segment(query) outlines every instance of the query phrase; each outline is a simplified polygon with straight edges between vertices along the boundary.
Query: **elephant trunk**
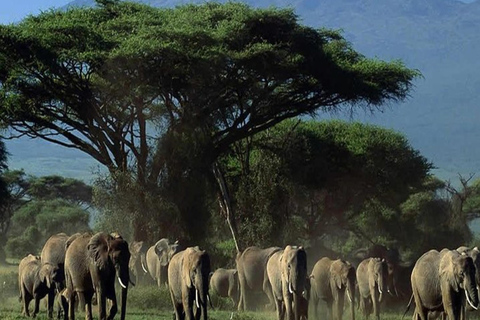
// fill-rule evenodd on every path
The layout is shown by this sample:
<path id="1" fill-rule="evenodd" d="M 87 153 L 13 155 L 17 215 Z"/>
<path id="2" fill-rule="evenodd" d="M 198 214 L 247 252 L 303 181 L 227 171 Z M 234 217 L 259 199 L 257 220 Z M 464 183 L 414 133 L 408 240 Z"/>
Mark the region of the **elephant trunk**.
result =
<path id="1" fill-rule="evenodd" d="M 379 274 L 377 280 L 377 284 L 378 288 L 379 296 L 378 302 L 381 303 L 383 300 L 384 295 L 387 289 L 387 274 L 385 273 L 383 274 Z"/>
<path id="2" fill-rule="evenodd" d="M 476 283 L 475 278 L 471 279 L 467 276 L 464 281 L 464 285 L 466 298 L 467 302 L 473 309 L 477 310 L 478 308 L 479 301 L 478 292 L 476 285 Z"/>
<path id="3" fill-rule="evenodd" d="M 349 300 L 350 306 L 351 316 L 351 320 L 355 320 L 355 278 L 349 278 L 348 281 L 346 291 Z M 355 274 L 353 274 L 353 277 L 355 277 Z"/>
<path id="4" fill-rule="evenodd" d="M 127 298 L 128 288 L 122 288 L 121 299 L 121 314 L 120 318 L 121 320 L 125 320 L 126 314 L 126 310 Z"/>
<path id="5" fill-rule="evenodd" d="M 300 320 L 301 311 L 300 308 L 300 297 L 301 293 L 295 292 L 293 295 L 294 313 L 294 319 L 296 320 Z"/>
<path id="6" fill-rule="evenodd" d="M 207 272 L 207 276 L 203 276 L 200 272 L 196 277 L 195 286 L 195 296 L 197 311 L 195 316 L 196 320 L 200 320 L 200 316 L 203 320 L 207 320 L 208 295 L 208 287 L 209 283 L 208 274 Z M 201 311 L 201 316 L 199 315 Z"/>
<path id="7" fill-rule="evenodd" d="M 293 312 L 295 320 L 299 320 L 301 316 L 302 312 L 301 307 L 301 301 L 303 292 L 306 290 L 306 277 L 307 279 L 306 264 L 304 268 L 301 266 L 292 274 L 293 276 L 291 280 L 288 285 L 289 285 L 289 291 L 293 296 L 293 302 L 294 308 Z"/>
<path id="8" fill-rule="evenodd" d="M 117 266 L 117 277 L 122 289 L 121 290 L 121 315 L 120 319 L 125 320 L 126 314 L 126 306 L 127 300 L 128 286 L 130 282 L 129 272 L 128 265 L 127 267 L 123 266 Z"/>

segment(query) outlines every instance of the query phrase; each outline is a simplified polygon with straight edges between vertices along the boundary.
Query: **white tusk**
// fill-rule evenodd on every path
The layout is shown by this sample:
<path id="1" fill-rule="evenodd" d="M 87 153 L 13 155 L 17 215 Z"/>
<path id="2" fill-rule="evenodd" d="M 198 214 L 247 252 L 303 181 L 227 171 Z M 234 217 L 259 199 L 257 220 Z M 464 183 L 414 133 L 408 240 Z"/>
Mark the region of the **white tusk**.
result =
<path id="1" fill-rule="evenodd" d="M 142 268 L 145 273 L 149 273 L 148 272 L 146 268 L 143 263 L 143 261 L 141 264 Z"/>
<path id="2" fill-rule="evenodd" d="M 122 287 L 122 288 L 127 289 L 127 287 L 122 281 L 120 277 L 118 275 L 118 280 L 120 284 Z"/>
<path id="3" fill-rule="evenodd" d="M 201 308 L 200 307 L 198 299 L 198 289 L 196 289 L 195 292 L 196 292 L 196 296 L 195 299 L 197 308 Z"/>
<path id="4" fill-rule="evenodd" d="M 378 290 L 381 295 L 383 295 L 383 293 L 381 289 L 380 288 L 379 286 L 378 289 Z"/>
<path id="5" fill-rule="evenodd" d="M 352 300 L 348 289 L 347 292 L 347 296 L 350 302 L 352 302 Z"/>
<path id="6" fill-rule="evenodd" d="M 473 309 L 478 310 L 478 308 L 474 306 L 473 305 L 469 298 L 469 297 L 466 290 L 464 290 L 465 292 L 466 298 L 469 304 Z"/>
<path id="7" fill-rule="evenodd" d="M 293 290 L 291 286 L 291 284 L 289 281 L 288 285 L 288 289 L 290 294 L 293 294 Z"/>
<path id="8" fill-rule="evenodd" d="M 233 312 L 231 312 L 230 319 L 231 320 L 233 319 Z"/>

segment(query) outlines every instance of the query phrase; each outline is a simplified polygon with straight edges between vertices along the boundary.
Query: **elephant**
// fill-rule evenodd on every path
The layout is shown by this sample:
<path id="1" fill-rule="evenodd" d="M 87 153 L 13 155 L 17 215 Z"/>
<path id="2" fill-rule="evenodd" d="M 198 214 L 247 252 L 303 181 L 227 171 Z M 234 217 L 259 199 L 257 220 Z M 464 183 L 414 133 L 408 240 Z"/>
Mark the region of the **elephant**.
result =
<path id="1" fill-rule="evenodd" d="M 356 250 L 353 257 L 359 261 L 372 257 L 380 258 L 385 260 L 387 264 L 388 275 L 386 284 L 387 292 L 394 297 L 398 297 L 402 295 L 397 288 L 397 284 L 399 280 L 399 270 L 401 267 L 401 262 L 399 250 L 396 248 L 387 248 L 385 245 L 375 244 L 371 246 L 372 247 Z"/>
<path id="2" fill-rule="evenodd" d="M 267 273 L 267 263 L 270 257 L 276 252 L 282 249 L 279 247 L 272 247 L 264 249 L 254 246 L 248 247 L 242 252 L 237 254 L 236 261 L 240 287 L 240 297 L 238 305 L 238 309 L 239 311 L 251 309 L 250 293 L 255 292 L 264 292 L 267 296 L 271 305 L 275 305 L 271 288 Z"/>
<path id="3" fill-rule="evenodd" d="M 85 305 L 86 319 L 92 319 L 92 298 L 95 292 L 97 296 L 99 314 L 99 320 L 107 319 L 113 319 L 117 311 L 117 303 L 115 291 L 115 277 L 116 275 L 122 288 L 121 299 L 121 320 L 125 320 L 127 292 L 130 281 L 128 268 L 130 257 L 130 253 L 128 247 L 128 243 L 118 234 L 108 234 L 100 232 L 94 235 L 86 233 L 79 236 L 70 243 L 67 248 L 65 258 L 65 269 L 66 287 L 68 291 L 67 299 L 69 306 L 69 319 L 73 320 L 75 316 L 75 302 L 78 297 L 81 305 Z M 108 318 L 106 314 L 106 301 L 108 298 L 111 303 Z"/>
<path id="4" fill-rule="evenodd" d="M 179 252 L 173 256 L 168 266 L 167 272 L 168 276 L 168 285 L 175 313 L 176 320 L 199 320 L 203 315 L 203 320 L 207 320 L 207 304 L 209 287 L 210 261 L 209 255 L 205 250 L 201 250 L 197 247 L 189 247 L 184 250 Z M 196 312 L 194 317 L 193 308 L 194 301 L 196 305 Z"/>
<path id="5" fill-rule="evenodd" d="M 461 318 L 463 306 L 464 296 L 471 307 L 476 309 L 479 301 L 475 278 L 475 267 L 472 258 L 465 254 L 461 254 L 455 250 L 443 249 L 442 251 L 432 250 L 425 253 L 417 260 L 411 275 L 411 282 L 413 295 L 416 306 L 414 316 L 415 319 L 428 320 L 428 312 L 444 311 L 449 320 L 457 320 Z"/>
<path id="6" fill-rule="evenodd" d="M 147 246 L 144 241 L 134 241 L 130 243 L 129 248 L 131 256 L 129 264 L 130 269 L 135 278 L 135 282 L 137 285 L 141 283 L 145 283 L 145 277 L 148 273 L 146 260 Z"/>
<path id="7" fill-rule="evenodd" d="M 386 261 L 380 258 L 367 258 L 360 263 L 357 268 L 356 274 L 359 292 L 359 305 L 366 319 L 371 314 L 373 305 L 373 312 L 377 320 L 380 319 L 380 304 L 383 300 L 384 292 L 386 292 L 386 280 L 388 276 L 388 267 Z"/>
<path id="8" fill-rule="evenodd" d="M 64 233 L 59 233 L 54 235 L 53 235 L 47 240 L 42 249 L 41 254 L 41 264 L 50 264 L 58 268 L 58 281 L 54 281 L 54 289 L 56 290 L 51 290 L 47 297 L 48 303 L 48 313 L 50 317 L 53 313 L 53 309 L 55 296 L 55 291 L 61 291 L 65 287 L 64 266 L 65 255 L 66 247 L 66 242 L 70 236 Z"/>
<path id="9" fill-rule="evenodd" d="M 328 317 L 334 320 L 341 320 L 343 315 L 345 293 L 350 301 L 351 320 L 355 320 L 355 296 L 356 274 L 355 268 L 348 262 L 341 259 L 333 260 L 327 257 L 324 257 L 317 261 L 313 268 L 310 276 L 311 288 L 311 296 L 313 309 L 315 318 L 319 318 L 318 309 L 320 300 L 325 301 L 327 305 Z"/>
<path id="10" fill-rule="evenodd" d="M 464 253 L 470 257 L 472 258 L 475 268 L 475 277 L 477 288 L 480 288 L 480 251 L 477 246 L 472 249 L 463 246 L 456 249 L 459 253 Z"/>
<path id="11" fill-rule="evenodd" d="M 36 256 L 30 254 L 22 259 L 19 265 L 18 280 L 20 295 L 20 301 L 23 302 L 23 307 L 22 314 L 25 316 L 30 316 L 29 307 L 30 301 L 33 300 L 35 304 L 33 314 L 33 318 L 39 313 L 39 304 L 41 299 L 54 292 L 53 281 L 59 281 L 60 276 L 57 267 L 47 263 L 43 264 L 41 262 L 40 257 Z M 48 310 L 48 315 L 51 319 L 53 315 L 53 308 Z"/>
<path id="12" fill-rule="evenodd" d="M 287 245 L 284 249 L 277 251 L 270 256 L 267 263 L 267 276 L 271 286 L 276 308 L 278 320 L 283 320 L 286 314 L 287 320 L 300 320 L 300 301 L 306 291 L 307 265 L 307 256 L 303 246 L 295 246 Z"/>
<path id="13" fill-rule="evenodd" d="M 238 306 L 239 295 L 240 291 L 239 287 L 238 272 L 236 269 L 231 269 L 217 268 L 213 273 L 210 278 L 210 287 L 218 296 L 225 297 L 229 297 L 232 301 L 235 308 Z"/>
<path id="14" fill-rule="evenodd" d="M 162 238 L 156 243 L 147 250 L 146 256 L 146 260 L 148 268 L 148 272 L 153 279 L 157 281 L 158 288 L 163 284 L 167 285 L 167 271 L 168 265 L 173 256 L 181 250 L 178 240 L 172 244 L 168 238 Z"/>

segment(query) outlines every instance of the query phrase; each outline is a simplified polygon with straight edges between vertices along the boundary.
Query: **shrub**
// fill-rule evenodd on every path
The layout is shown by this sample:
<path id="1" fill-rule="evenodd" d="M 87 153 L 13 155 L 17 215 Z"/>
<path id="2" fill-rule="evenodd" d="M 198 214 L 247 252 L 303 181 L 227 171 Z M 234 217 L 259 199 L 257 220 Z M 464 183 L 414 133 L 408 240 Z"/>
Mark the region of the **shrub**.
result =
<path id="1" fill-rule="evenodd" d="M 167 287 L 147 286 L 137 286 L 129 290 L 128 297 L 128 304 L 131 308 L 146 310 L 144 309 L 166 310 L 170 311 L 173 310 L 171 299 L 169 291 Z"/>

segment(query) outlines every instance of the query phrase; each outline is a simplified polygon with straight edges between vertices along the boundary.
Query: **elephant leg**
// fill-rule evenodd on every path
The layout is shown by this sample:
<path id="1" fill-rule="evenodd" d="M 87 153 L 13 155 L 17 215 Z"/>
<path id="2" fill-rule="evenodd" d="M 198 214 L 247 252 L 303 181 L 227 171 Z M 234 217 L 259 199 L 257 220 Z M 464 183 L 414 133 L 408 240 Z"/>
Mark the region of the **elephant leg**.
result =
<path id="1" fill-rule="evenodd" d="M 34 317 L 34 319 L 39 312 L 39 309 L 40 299 L 37 295 L 33 295 L 35 296 L 34 299 L 34 309 L 32 317 Z"/>
<path id="2" fill-rule="evenodd" d="M 331 300 L 327 300 L 329 301 L 326 301 L 327 308 L 327 312 L 326 317 L 328 320 L 334 320 L 333 307 L 333 301 Z"/>
<path id="3" fill-rule="evenodd" d="M 118 307 L 116 297 L 114 294 L 111 300 L 110 298 L 111 304 L 111 308 L 110 306 L 109 314 L 107 319 L 109 320 L 114 319 L 115 316 L 118 310 Z"/>
<path id="4" fill-rule="evenodd" d="M 184 301 L 183 305 L 183 309 L 185 314 L 185 318 L 188 320 L 193 320 L 195 319 L 193 311 L 193 299 L 188 299 Z"/>
<path id="5" fill-rule="evenodd" d="M 48 318 L 53 318 L 54 305 L 55 295 L 55 290 L 51 289 L 52 290 L 49 290 L 47 298 L 48 306 Z"/>
<path id="6" fill-rule="evenodd" d="M 68 302 L 68 318 L 71 320 L 75 319 L 75 310 L 76 294 L 74 293 L 72 293 Z"/>
<path id="7" fill-rule="evenodd" d="M 106 319 L 106 297 L 102 289 L 101 288 L 97 288 L 96 294 L 97 292 L 97 298 L 99 314 L 99 319 L 102 320 Z"/>
<path id="8" fill-rule="evenodd" d="M 376 320 L 379 320 L 380 318 L 380 308 L 379 303 L 375 296 L 372 296 L 372 300 L 373 312 Z"/>
<path id="9" fill-rule="evenodd" d="M 238 272 L 239 288 L 240 289 L 239 296 L 239 300 L 237 310 L 240 311 L 247 311 L 245 302 L 246 298 L 246 280 L 241 271 Z"/>
<path id="10" fill-rule="evenodd" d="M 22 284 L 21 293 L 21 300 L 23 304 L 22 316 L 23 315 L 29 317 L 29 311 L 28 309 L 30 301 L 29 296 L 24 286 Z"/>
<path id="11" fill-rule="evenodd" d="M 276 299 L 275 302 L 276 311 L 277 315 L 277 320 L 283 320 L 284 315 L 283 302 L 280 300 Z"/>
<path id="12" fill-rule="evenodd" d="M 262 287 L 264 291 L 268 298 L 269 303 L 268 308 L 268 309 L 272 310 L 275 306 L 275 299 L 273 295 L 273 291 L 269 280 L 268 281 L 268 276 L 265 274 Z"/>

